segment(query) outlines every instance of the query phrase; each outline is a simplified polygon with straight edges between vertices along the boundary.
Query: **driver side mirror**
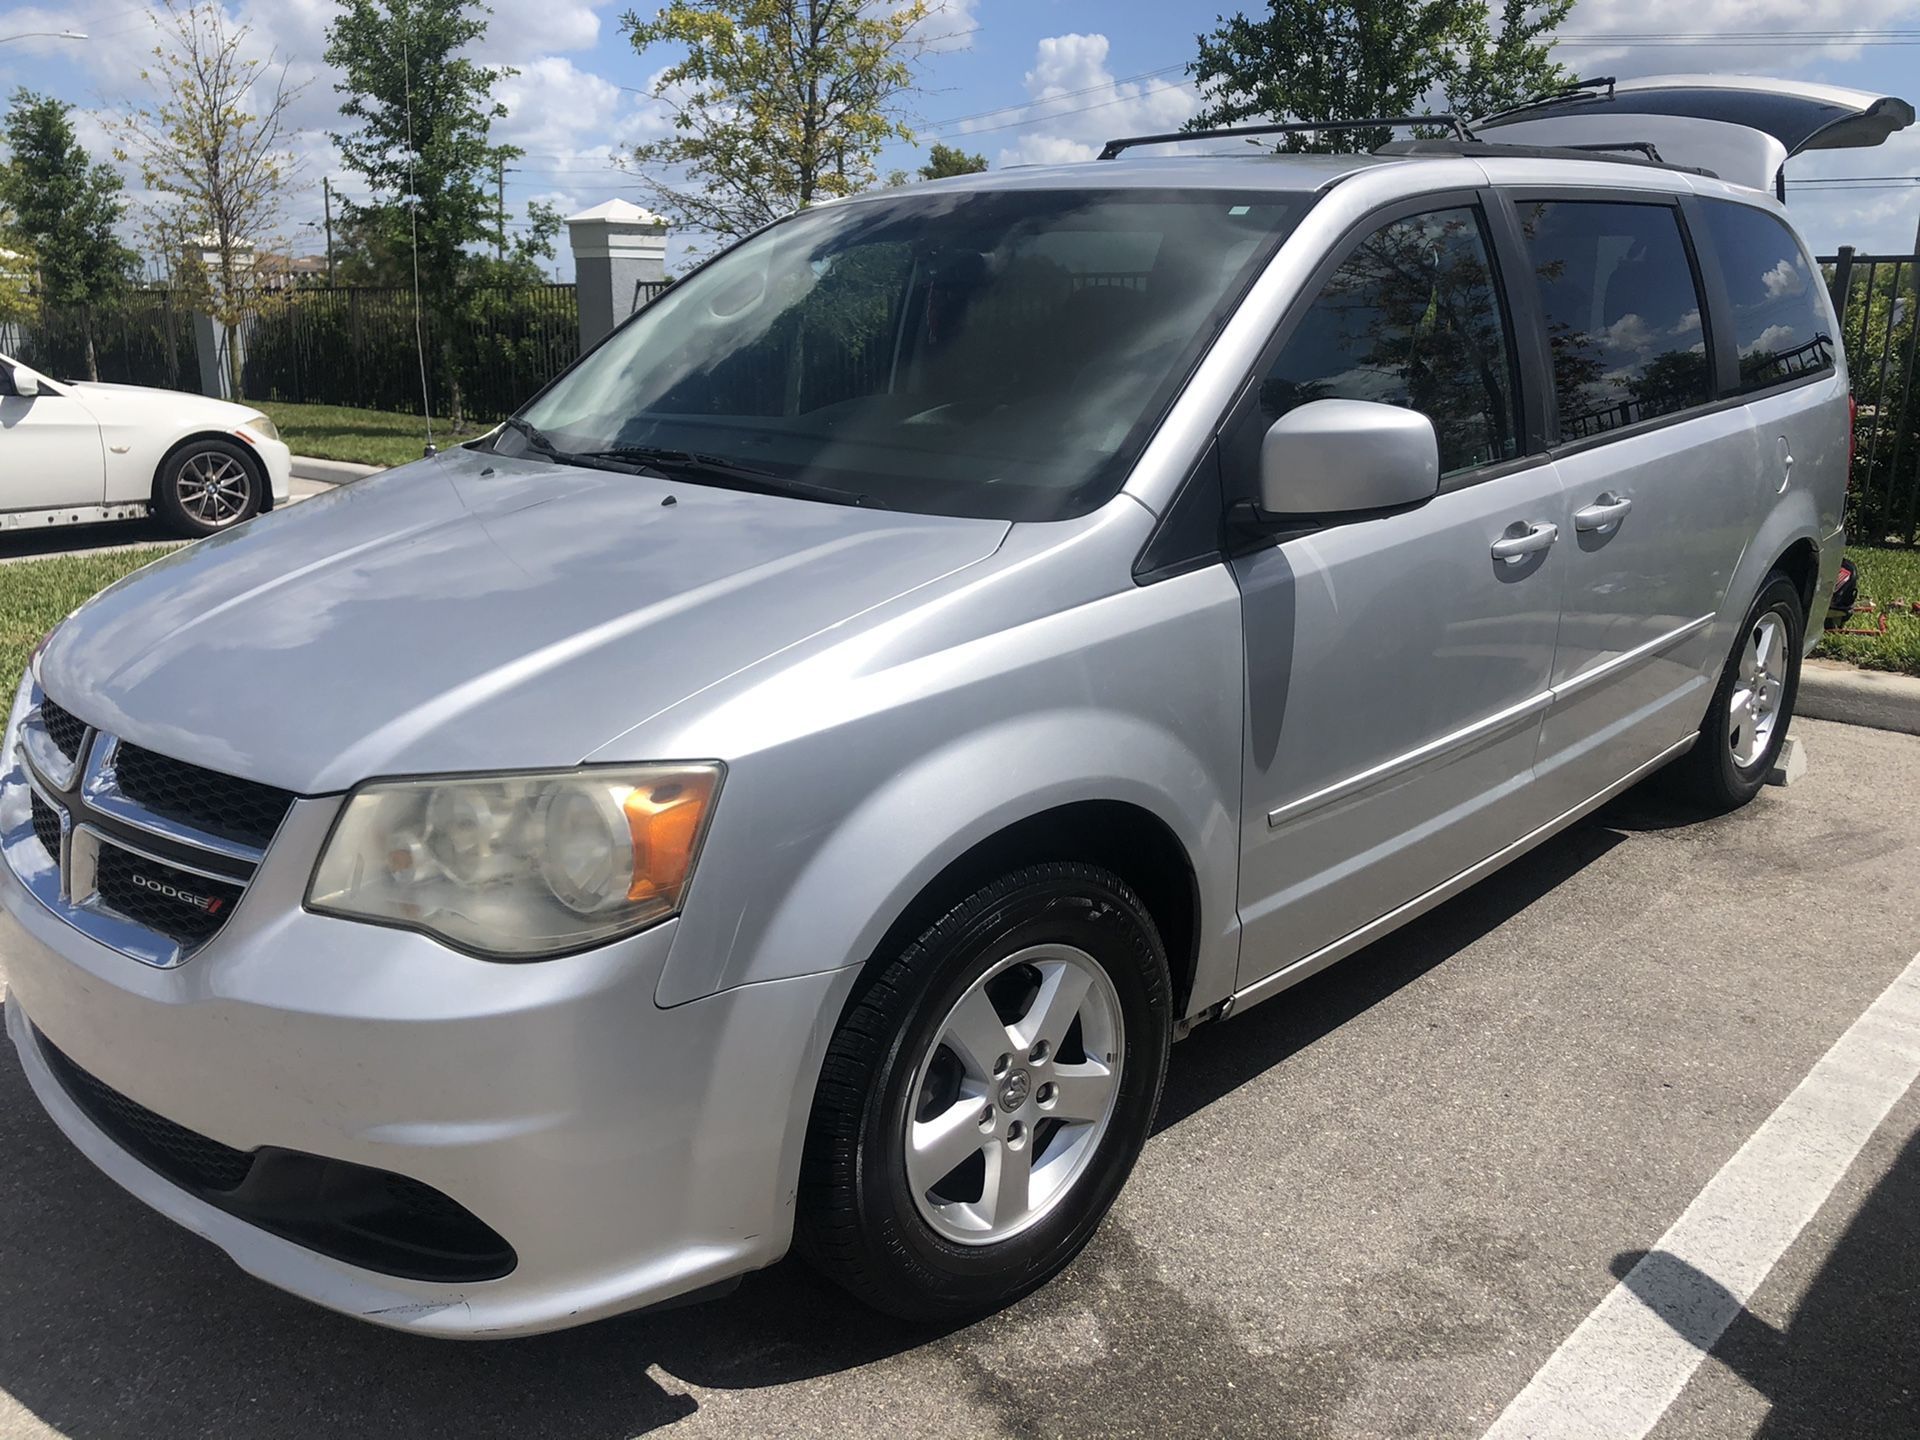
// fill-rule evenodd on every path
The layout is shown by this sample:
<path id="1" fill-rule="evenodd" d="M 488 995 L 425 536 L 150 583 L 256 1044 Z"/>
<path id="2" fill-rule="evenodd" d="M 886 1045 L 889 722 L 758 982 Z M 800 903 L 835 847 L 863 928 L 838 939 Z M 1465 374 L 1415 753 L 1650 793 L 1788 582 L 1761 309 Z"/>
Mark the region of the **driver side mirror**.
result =
<path id="1" fill-rule="evenodd" d="M 32 398 L 39 394 L 39 380 L 35 373 L 24 366 L 11 365 L 9 376 L 13 394 L 21 398 Z"/>
<path id="2" fill-rule="evenodd" d="M 1372 401 L 1327 398 L 1300 405 L 1274 421 L 1261 444 L 1259 506 L 1262 519 L 1331 518 L 1389 511 L 1424 503 L 1438 493 L 1440 470 L 1436 431 L 1427 416 L 1406 408 Z"/>

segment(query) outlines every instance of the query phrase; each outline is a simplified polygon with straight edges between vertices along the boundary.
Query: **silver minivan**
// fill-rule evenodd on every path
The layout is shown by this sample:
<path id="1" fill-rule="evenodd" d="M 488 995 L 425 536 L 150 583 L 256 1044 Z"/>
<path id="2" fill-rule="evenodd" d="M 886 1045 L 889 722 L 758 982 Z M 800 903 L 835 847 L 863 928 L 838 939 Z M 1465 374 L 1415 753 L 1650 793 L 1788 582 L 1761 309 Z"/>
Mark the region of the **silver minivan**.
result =
<path id="1" fill-rule="evenodd" d="M 52 1121 L 111 1178 L 272 1284 L 377 1323 L 447 1337 L 522 1335 L 719 1288 L 795 1249 L 873 1305 L 913 1319 L 951 1320 L 1007 1303 L 1067 1265 L 1107 1212 L 1149 1133 L 1173 1041 L 1288 988 L 1456 893 L 1661 768 L 1707 812 L 1751 799 L 1783 744 L 1809 624 L 1838 569 L 1850 439 L 1848 381 L 1822 276 L 1768 186 L 1788 151 L 1897 129 L 1910 107 L 1822 87 L 1604 86 L 1368 155 L 1136 153 L 864 195 L 788 217 L 695 269 L 485 440 L 288 508 L 173 554 L 92 599 L 41 642 L 11 708 L 0 797 L 0 930 L 9 1036 Z"/>

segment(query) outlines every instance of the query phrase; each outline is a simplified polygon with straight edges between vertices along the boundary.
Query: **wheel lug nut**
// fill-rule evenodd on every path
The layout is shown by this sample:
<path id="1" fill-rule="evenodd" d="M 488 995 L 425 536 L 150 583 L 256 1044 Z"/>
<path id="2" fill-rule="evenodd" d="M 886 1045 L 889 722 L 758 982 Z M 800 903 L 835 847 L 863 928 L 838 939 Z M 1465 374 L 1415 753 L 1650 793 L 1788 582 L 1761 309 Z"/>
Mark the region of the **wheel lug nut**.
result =
<path id="1" fill-rule="evenodd" d="M 1030 1063 L 1042 1063 L 1048 1058 L 1050 1051 L 1050 1046 L 1044 1039 L 1035 1043 L 1029 1051 L 1028 1058 Z"/>
<path id="2" fill-rule="evenodd" d="M 1025 1141 L 1026 1129 L 1022 1122 L 1015 1120 L 1009 1124 L 1007 1131 L 1007 1142 L 1010 1147 L 1017 1149 L 1022 1147 Z"/>
<path id="3" fill-rule="evenodd" d="M 1036 1093 L 1036 1102 L 1043 1107 L 1052 1105 L 1057 1094 L 1057 1088 L 1052 1082 L 1041 1085 Z"/>
<path id="4" fill-rule="evenodd" d="M 978 1126 L 984 1132 L 991 1132 L 994 1122 L 995 1113 L 992 1106 L 988 1106 L 979 1117 Z"/>
<path id="5" fill-rule="evenodd" d="M 1010 1067 L 1011 1057 L 1007 1054 L 1002 1054 L 997 1059 L 993 1068 L 994 1076 L 1000 1076 L 1006 1074 Z"/>

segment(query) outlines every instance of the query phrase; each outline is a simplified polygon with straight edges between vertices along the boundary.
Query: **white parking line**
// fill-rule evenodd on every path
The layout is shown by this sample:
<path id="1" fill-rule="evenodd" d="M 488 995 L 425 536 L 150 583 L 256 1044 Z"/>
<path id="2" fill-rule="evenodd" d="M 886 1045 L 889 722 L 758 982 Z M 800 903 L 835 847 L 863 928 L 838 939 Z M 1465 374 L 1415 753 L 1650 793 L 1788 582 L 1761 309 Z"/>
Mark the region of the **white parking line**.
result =
<path id="1" fill-rule="evenodd" d="M 1893 984 L 1870 1006 L 1706 1187 L 1656 1245 L 1571 1334 L 1486 1432 L 1488 1440 L 1630 1440 L 1652 1431 L 1712 1347 L 1839 1182 L 1882 1120 L 1920 1074 L 1920 954 Z"/>

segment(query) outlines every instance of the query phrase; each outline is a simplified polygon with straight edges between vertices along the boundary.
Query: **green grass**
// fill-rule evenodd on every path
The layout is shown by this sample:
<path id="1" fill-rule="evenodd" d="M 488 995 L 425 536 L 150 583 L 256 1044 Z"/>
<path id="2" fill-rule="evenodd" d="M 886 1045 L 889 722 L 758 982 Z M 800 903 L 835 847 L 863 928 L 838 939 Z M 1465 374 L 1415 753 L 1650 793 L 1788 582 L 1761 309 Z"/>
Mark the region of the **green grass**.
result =
<path id="1" fill-rule="evenodd" d="M 272 420 L 295 455 L 365 464 L 394 466 L 421 458 L 426 440 L 426 421 L 420 416 L 348 407 L 254 401 Z M 443 445 L 454 439 L 468 438 L 491 426 L 469 426 L 454 433 L 444 420 L 436 419 L 433 428 L 435 443 Z"/>
<path id="2" fill-rule="evenodd" d="M 126 574 L 170 552 L 172 547 L 161 546 L 89 554 L 69 555 L 0 564 L 0 675 L 4 675 L 5 693 L 10 698 L 33 647 L 49 629 L 83 601 Z"/>
<path id="3" fill-rule="evenodd" d="M 1849 546 L 1847 552 L 1859 572 L 1859 604 L 1871 600 L 1881 607 L 1877 611 L 1854 614 L 1848 622 L 1849 628 L 1877 630 L 1883 613 L 1889 628 L 1885 635 L 1843 635 L 1829 630 L 1814 654 L 1867 668 L 1920 675 L 1920 613 L 1912 609 L 1912 602 L 1920 602 L 1920 550 L 1906 548 Z"/>

